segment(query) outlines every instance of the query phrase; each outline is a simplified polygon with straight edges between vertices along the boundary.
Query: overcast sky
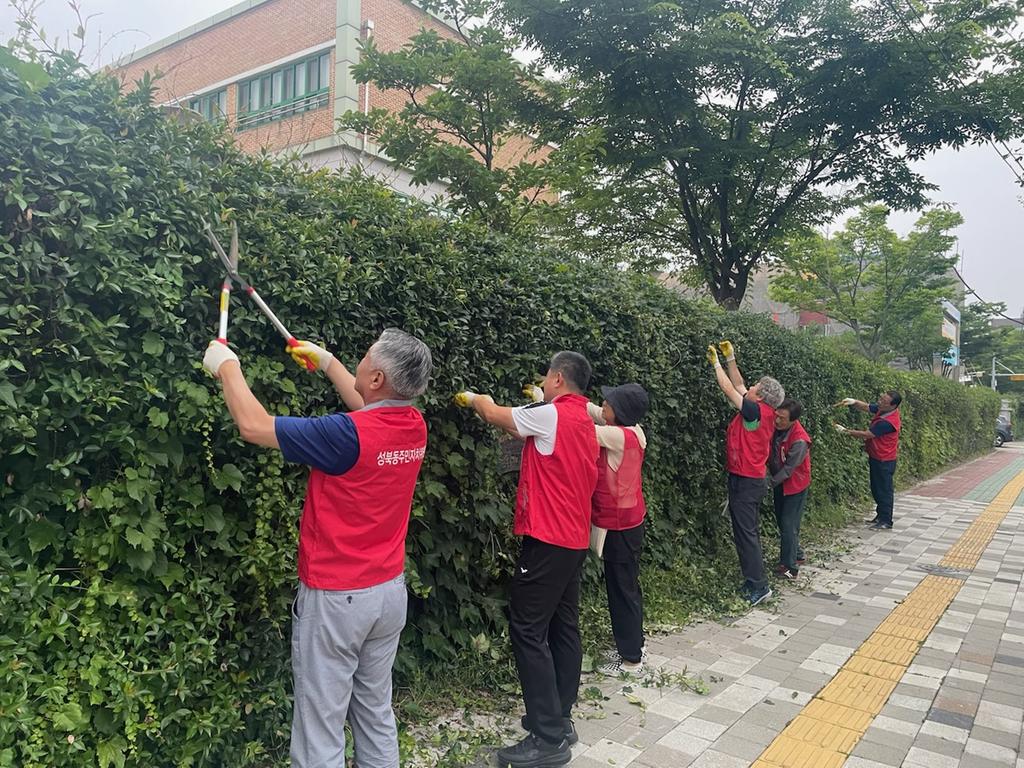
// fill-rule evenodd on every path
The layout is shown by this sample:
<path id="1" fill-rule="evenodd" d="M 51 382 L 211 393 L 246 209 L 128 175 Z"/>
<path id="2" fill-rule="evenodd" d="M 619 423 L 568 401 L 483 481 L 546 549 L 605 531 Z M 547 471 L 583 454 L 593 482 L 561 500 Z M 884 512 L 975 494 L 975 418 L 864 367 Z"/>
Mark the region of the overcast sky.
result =
<path id="1" fill-rule="evenodd" d="M 1019 316 L 1024 308 L 1024 208 L 1019 199 L 1024 192 L 1016 184 L 1013 176 L 993 148 L 986 146 L 968 148 L 959 152 L 943 151 L 922 162 L 918 168 L 927 179 L 939 186 L 932 199 L 950 203 L 965 217 L 965 223 L 958 231 L 959 249 L 963 256 L 963 276 L 985 300 L 1006 302 L 1012 316 Z M 89 20 L 87 60 L 99 57 L 97 63 L 107 63 L 117 57 L 149 44 L 236 4 L 233 0 L 80 0 L 84 10 L 94 16 Z M 49 36 L 65 35 L 78 24 L 66 0 L 43 0 L 37 18 Z M 0 40 L 7 41 L 15 31 L 16 14 L 6 0 L 0 0 Z M 903 233 L 911 227 L 917 214 L 901 214 L 893 217 L 892 226 Z"/>

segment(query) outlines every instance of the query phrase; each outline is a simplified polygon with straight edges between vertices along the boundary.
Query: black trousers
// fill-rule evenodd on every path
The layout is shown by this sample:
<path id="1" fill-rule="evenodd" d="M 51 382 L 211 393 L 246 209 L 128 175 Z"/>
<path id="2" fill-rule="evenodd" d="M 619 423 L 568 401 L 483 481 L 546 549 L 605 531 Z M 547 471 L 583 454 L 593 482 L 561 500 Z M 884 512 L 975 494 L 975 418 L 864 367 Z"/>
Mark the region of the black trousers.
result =
<path id="1" fill-rule="evenodd" d="M 803 510 L 807 494 L 807 488 L 797 494 L 785 495 L 781 485 L 774 488 L 774 511 L 780 534 L 780 563 L 784 565 L 791 571 L 795 573 L 799 570 L 796 561 L 803 558 L 803 551 L 799 544 L 799 534 Z"/>
<path id="2" fill-rule="evenodd" d="M 728 499 L 734 542 L 739 558 L 741 570 L 748 588 L 755 591 L 767 586 L 764 570 L 762 547 L 760 537 L 760 505 L 767 489 L 765 478 L 753 478 L 743 477 L 730 473 L 728 477 Z"/>
<path id="3" fill-rule="evenodd" d="M 636 662 L 641 660 L 644 641 L 643 630 L 643 601 L 639 577 L 645 525 L 642 523 L 634 528 L 620 531 L 608 530 L 603 551 L 605 582 L 614 639 L 618 653 L 625 661 Z"/>
<path id="4" fill-rule="evenodd" d="M 581 568 L 588 551 L 563 548 L 525 536 L 513 576 L 510 601 L 510 636 L 526 709 L 527 724 L 532 733 L 552 743 L 560 743 L 563 737 L 563 718 L 569 717 L 577 699 L 581 673 L 582 653 L 578 621 Z"/>
<path id="5" fill-rule="evenodd" d="M 892 524 L 893 520 L 894 496 L 894 476 L 896 465 L 896 460 L 884 461 L 869 458 L 869 476 L 872 495 L 876 505 L 876 516 L 879 521 Z"/>

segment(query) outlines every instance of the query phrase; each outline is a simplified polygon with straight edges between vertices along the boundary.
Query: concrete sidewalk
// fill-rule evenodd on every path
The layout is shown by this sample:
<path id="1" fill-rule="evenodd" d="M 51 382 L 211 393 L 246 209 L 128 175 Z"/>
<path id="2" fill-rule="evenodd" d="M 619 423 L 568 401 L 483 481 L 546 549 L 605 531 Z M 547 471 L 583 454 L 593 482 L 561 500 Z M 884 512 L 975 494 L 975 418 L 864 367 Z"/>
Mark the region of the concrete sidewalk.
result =
<path id="1" fill-rule="evenodd" d="M 1024 594 L 1019 588 L 1024 566 L 1024 446 L 1010 445 L 897 496 L 893 531 L 853 531 L 854 549 L 826 569 L 807 566 L 800 573 L 805 585 L 727 625 L 706 623 L 648 641 L 649 663 L 661 672 L 701 675 L 710 687 L 709 695 L 597 678 L 586 678 L 583 687 L 598 686 L 608 698 L 597 712 L 582 705 L 577 727 L 580 737 L 572 764 L 576 768 L 643 766 L 654 768 L 833 767 L 1024 768 L 1022 733 L 1024 713 Z"/>

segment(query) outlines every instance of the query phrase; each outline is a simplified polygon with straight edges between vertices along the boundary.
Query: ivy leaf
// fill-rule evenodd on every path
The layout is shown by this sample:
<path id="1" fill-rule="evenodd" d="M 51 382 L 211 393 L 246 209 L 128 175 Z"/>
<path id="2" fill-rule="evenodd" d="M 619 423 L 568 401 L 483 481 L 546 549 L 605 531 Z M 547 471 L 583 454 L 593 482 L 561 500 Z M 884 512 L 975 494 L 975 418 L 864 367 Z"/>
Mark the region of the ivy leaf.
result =
<path id="1" fill-rule="evenodd" d="M 97 745 L 97 755 L 99 768 L 124 768 L 125 764 L 127 744 L 123 738 L 116 737 L 111 739 L 99 742 Z"/>
<path id="2" fill-rule="evenodd" d="M 230 487 L 236 491 L 240 491 L 244 478 L 240 470 L 236 465 L 230 463 L 224 465 L 221 469 L 213 474 L 212 480 L 215 487 L 219 490 L 223 491 Z"/>
<path id="3" fill-rule="evenodd" d="M 134 548 L 129 550 L 125 557 L 126 560 L 132 568 L 145 572 L 150 570 L 153 566 L 155 562 L 155 554 L 152 550 L 148 551 L 142 549 Z"/>
<path id="4" fill-rule="evenodd" d="M 134 528 L 129 528 L 125 530 L 125 540 L 133 547 L 139 548 L 146 551 L 151 551 L 154 546 L 154 542 L 153 538 L 144 532 Z"/>
<path id="5" fill-rule="evenodd" d="M 26 527 L 26 536 L 29 542 L 30 549 L 33 554 L 37 554 L 49 546 L 54 545 L 60 540 L 61 528 L 45 518 L 41 518 L 30 522 Z"/>
<path id="6" fill-rule="evenodd" d="M 206 509 L 204 513 L 204 530 L 219 534 L 224 528 L 225 524 L 222 508 L 215 506 L 211 506 Z"/>
<path id="7" fill-rule="evenodd" d="M 88 718 L 84 713 L 81 706 L 75 702 L 68 702 L 61 707 L 54 715 L 53 720 L 54 725 L 58 730 L 69 732 L 77 730 L 88 723 Z"/>

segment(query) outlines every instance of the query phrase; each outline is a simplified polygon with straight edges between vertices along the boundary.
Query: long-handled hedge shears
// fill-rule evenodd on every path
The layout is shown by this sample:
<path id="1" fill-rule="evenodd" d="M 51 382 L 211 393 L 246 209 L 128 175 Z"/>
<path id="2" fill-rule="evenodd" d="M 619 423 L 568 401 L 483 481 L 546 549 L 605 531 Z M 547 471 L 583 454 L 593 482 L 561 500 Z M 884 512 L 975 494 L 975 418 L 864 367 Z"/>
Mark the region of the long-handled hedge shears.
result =
<path id="1" fill-rule="evenodd" d="M 227 271 L 221 292 L 220 305 L 220 323 L 218 341 L 227 344 L 228 307 L 232 281 L 241 286 L 285 340 L 288 347 L 293 348 L 299 346 L 298 340 L 291 334 L 258 293 L 238 272 L 238 240 L 237 225 L 233 223 L 230 255 L 225 252 L 209 224 L 203 221 L 204 230 L 214 249 Z M 316 364 L 307 359 L 305 364 L 308 370 L 316 370 Z"/>

